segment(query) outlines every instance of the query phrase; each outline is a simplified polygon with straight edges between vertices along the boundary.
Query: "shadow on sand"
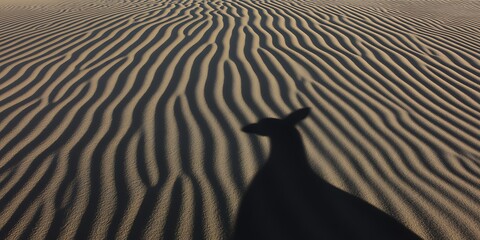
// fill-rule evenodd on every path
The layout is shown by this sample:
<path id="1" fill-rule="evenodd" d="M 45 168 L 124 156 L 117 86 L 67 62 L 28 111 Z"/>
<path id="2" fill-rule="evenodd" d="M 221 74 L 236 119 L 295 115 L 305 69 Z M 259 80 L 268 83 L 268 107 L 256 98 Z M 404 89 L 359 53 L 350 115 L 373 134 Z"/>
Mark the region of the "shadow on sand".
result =
<path id="1" fill-rule="evenodd" d="M 306 118 L 310 111 L 310 108 L 303 108 L 292 113 L 283 119 L 267 118 L 261 120 L 257 123 L 245 126 L 241 129 L 245 132 L 269 137 L 271 145 L 271 151 L 268 161 L 259 171 L 251 183 L 241 202 L 233 235 L 233 239 L 390 239 L 420 239 L 417 235 L 388 215 L 361 199 L 339 189 L 320 178 L 309 165 L 300 134 L 295 128 L 295 124 Z"/>

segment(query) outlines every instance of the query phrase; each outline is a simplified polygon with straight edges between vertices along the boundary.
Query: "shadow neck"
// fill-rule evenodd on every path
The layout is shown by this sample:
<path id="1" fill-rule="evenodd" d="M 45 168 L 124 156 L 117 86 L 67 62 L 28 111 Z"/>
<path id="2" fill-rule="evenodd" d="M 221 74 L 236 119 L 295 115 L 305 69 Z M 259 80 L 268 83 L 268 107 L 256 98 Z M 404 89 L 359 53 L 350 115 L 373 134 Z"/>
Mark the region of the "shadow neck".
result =
<path id="1" fill-rule="evenodd" d="M 300 135 L 297 130 L 291 131 L 276 135 L 270 137 L 271 149 L 270 155 L 270 159 L 272 162 L 280 163 L 293 166 L 300 166 L 304 167 L 308 165 L 305 149 Z"/>

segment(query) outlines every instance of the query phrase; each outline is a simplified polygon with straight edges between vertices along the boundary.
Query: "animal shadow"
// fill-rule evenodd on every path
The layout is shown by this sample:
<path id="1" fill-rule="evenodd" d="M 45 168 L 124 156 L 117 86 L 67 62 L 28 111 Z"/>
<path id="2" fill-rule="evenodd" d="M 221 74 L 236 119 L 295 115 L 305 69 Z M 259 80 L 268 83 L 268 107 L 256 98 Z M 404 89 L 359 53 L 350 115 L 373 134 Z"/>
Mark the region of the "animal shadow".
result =
<path id="1" fill-rule="evenodd" d="M 242 128 L 243 132 L 269 137 L 271 148 L 270 154 L 267 162 L 257 173 L 243 197 L 238 213 L 232 238 L 245 240 L 256 239 L 381 239 L 389 240 L 394 239 L 420 239 L 417 235 L 388 215 L 368 203 L 357 197 L 341 190 L 321 179 L 314 171 L 308 162 L 300 134 L 295 125 L 308 116 L 310 108 L 303 108 L 292 113 L 283 119 L 267 118 L 261 120 L 257 123 L 247 125 Z"/>

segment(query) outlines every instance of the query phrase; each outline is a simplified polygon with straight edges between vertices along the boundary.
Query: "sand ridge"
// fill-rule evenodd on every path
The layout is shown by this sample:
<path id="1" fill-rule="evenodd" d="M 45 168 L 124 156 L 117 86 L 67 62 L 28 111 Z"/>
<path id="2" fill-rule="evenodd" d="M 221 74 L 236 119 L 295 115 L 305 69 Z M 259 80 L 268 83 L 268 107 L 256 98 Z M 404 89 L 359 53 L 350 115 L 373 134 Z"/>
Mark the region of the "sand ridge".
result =
<path id="1" fill-rule="evenodd" d="M 474 239 L 479 237 L 480 155 L 480 107 L 478 103 L 480 88 L 480 18 L 478 1 L 236 1 L 166 1 L 73 1 L 29 2 L 7 1 L 0 3 L 0 217 L 0 239 L 34 238 L 104 238 L 223 239 L 230 233 L 241 196 L 255 173 L 265 161 L 268 148 L 266 140 L 248 136 L 240 131 L 242 126 L 264 117 L 280 117 L 303 106 L 312 107 L 311 117 L 299 126 L 311 164 L 322 178 L 340 188 L 358 196 L 394 217 L 417 234 L 426 239 Z"/>

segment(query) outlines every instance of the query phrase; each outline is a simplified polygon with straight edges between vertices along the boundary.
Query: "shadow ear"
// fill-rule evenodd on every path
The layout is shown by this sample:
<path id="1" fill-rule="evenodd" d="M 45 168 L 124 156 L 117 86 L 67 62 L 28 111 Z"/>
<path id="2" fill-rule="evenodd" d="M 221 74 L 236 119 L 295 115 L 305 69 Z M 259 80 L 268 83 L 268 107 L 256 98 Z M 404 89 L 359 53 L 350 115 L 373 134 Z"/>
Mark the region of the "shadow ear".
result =
<path id="1" fill-rule="evenodd" d="M 241 129 L 241 130 L 246 133 L 257 134 L 257 135 L 266 136 L 266 131 L 257 124 L 250 124 L 245 126 Z"/>
<path id="2" fill-rule="evenodd" d="M 307 117 L 310 112 L 310 108 L 306 107 L 295 111 L 290 114 L 286 117 L 285 116 L 284 121 L 291 125 L 295 125 L 296 124 Z"/>

